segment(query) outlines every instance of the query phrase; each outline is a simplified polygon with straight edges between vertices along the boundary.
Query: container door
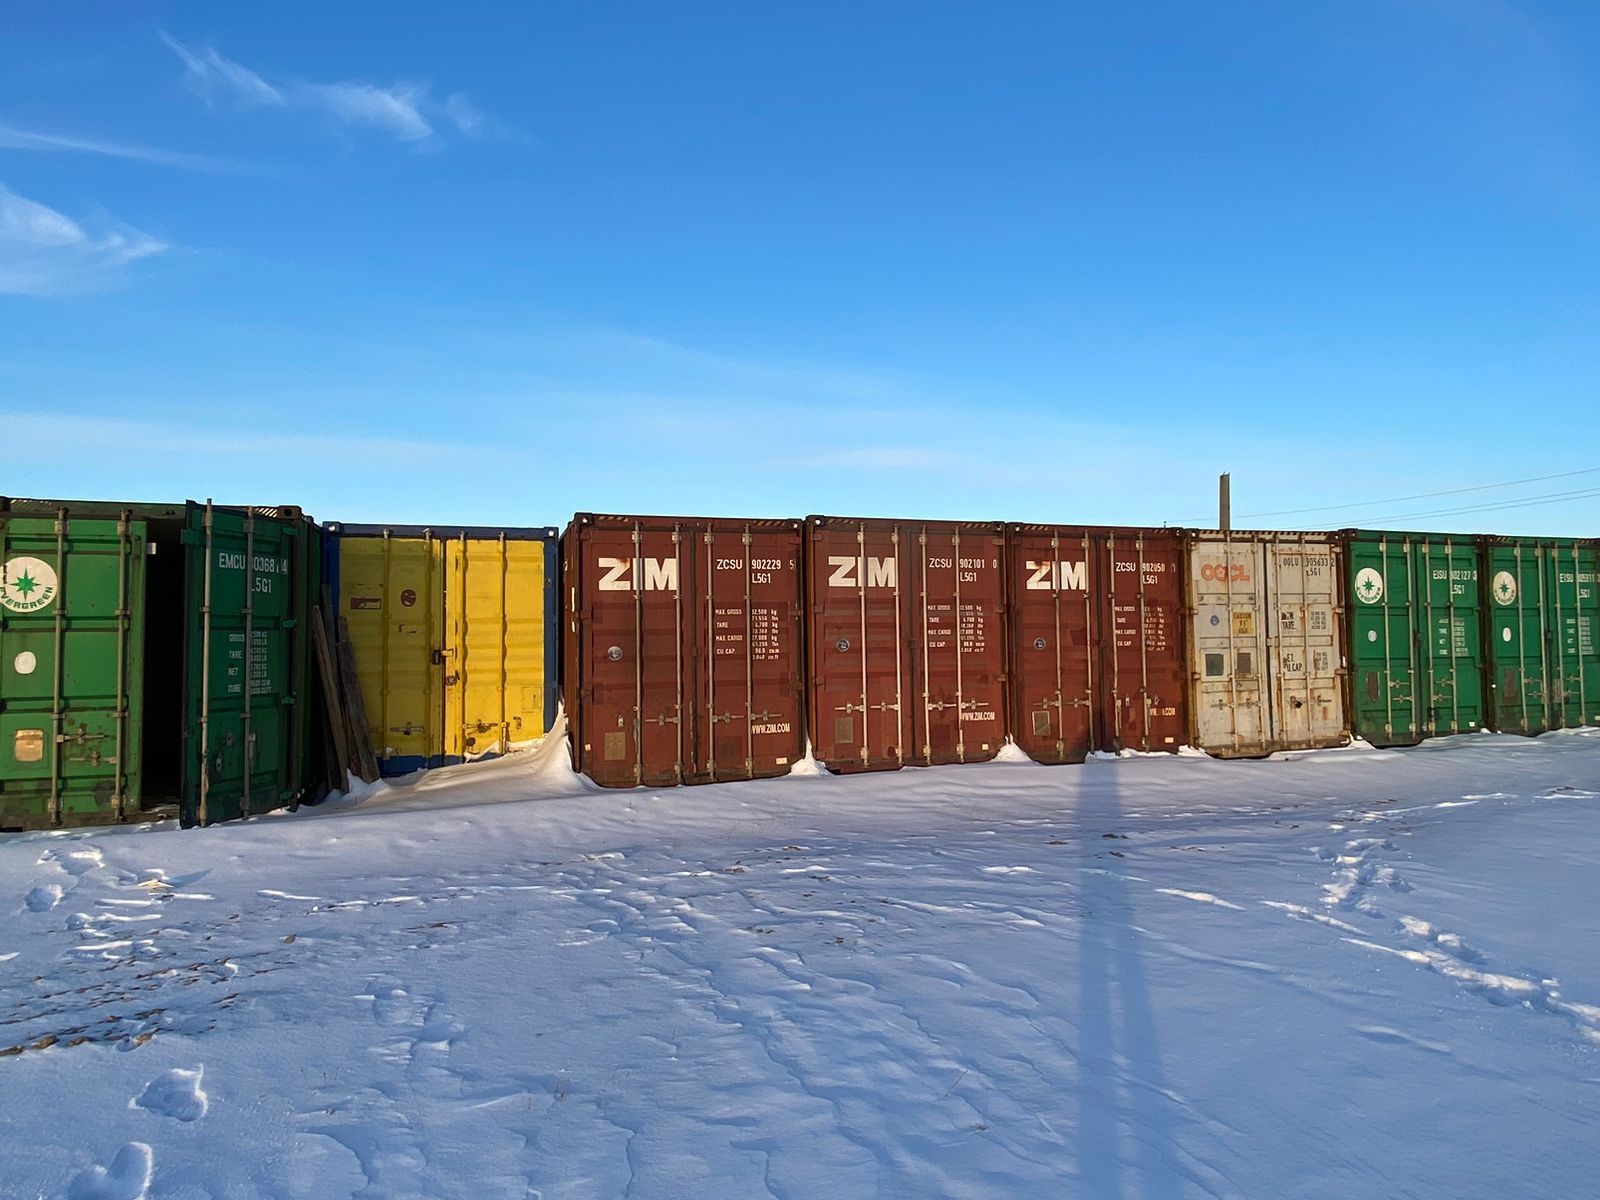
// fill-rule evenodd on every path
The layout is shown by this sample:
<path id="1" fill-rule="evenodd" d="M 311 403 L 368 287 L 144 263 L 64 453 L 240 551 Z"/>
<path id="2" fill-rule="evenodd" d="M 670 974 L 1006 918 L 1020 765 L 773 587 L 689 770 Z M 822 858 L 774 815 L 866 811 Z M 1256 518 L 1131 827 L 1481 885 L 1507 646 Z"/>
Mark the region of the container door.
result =
<path id="1" fill-rule="evenodd" d="M 142 714 L 145 526 L 143 521 L 21 517 L 0 514 L 0 830 L 114 822 L 137 810 L 140 800 L 140 735 Z"/>
<path id="2" fill-rule="evenodd" d="M 542 540 L 495 538 L 453 538 L 446 540 L 444 577 L 446 636 L 442 652 L 444 700 L 444 761 L 455 762 L 496 753 L 541 737 L 545 731 L 545 547 Z"/>
<path id="3" fill-rule="evenodd" d="M 1414 590 L 1420 548 L 1408 539 L 1381 538 L 1352 540 L 1347 547 L 1349 579 L 1349 636 L 1353 693 L 1352 706 L 1354 733 L 1377 746 L 1409 744 L 1422 737 L 1416 667 L 1419 609 Z"/>
<path id="4" fill-rule="evenodd" d="M 811 738 L 815 753 L 833 771 L 893 769 L 916 755 L 910 726 L 913 695 L 906 643 L 913 623 L 908 602 L 912 593 L 908 571 L 916 556 L 902 545 L 897 527 L 887 523 L 834 521 L 811 526 L 809 563 Z"/>
<path id="5" fill-rule="evenodd" d="M 1418 544 L 1415 594 L 1420 597 L 1422 610 L 1419 652 L 1422 735 L 1436 736 L 1475 731 L 1486 725 L 1482 651 L 1483 618 L 1477 547 L 1446 539 Z"/>
<path id="6" fill-rule="evenodd" d="M 800 564 L 803 543 L 799 526 L 777 529 L 728 521 L 714 523 L 698 539 L 694 578 L 705 590 L 695 613 L 702 628 L 696 639 L 706 647 L 696 693 L 692 780 L 696 782 L 784 775 L 803 754 L 801 623 L 803 585 Z"/>
<path id="7" fill-rule="evenodd" d="M 1211 753 L 1226 756 L 1265 754 L 1270 747 L 1267 694 L 1263 676 L 1267 647 L 1263 615 L 1266 610 L 1264 550 L 1257 542 L 1207 537 L 1194 539 L 1189 556 L 1189 586 L 1193 609 L 1192 666 L 1194 685 L 1192 704 L 1196 746 Z"/>
<path id="8" fill-rule="evenodd" d="M 684 560 L 692 551 L 692 540 L 677 525 L 649 525 L 637 521 L 631 525 L 583 526 L 575 530 L 575 572 L 571 603 L 577 606 L 575 640 L 577 729 L 576 762 L 593 779 L 605 786 L 668 785 L 684 782 L 687 729 L 686 689 L 692 689 L 695 665 L 687 612 L 680 596 L 679 581 L 688 577 Z"/>
<path id="9" fill-rule="evenodd" d="M 1106 599 L 1100 618 L 1098 640 L 1102 662 L 1097 747 L 1106 750 L 1175 751 L 1184 741 L 1187 728 L 1187 668 L 1182 649 L 1181 551 L 1176 537 L 1113 531 L 1103 536 L 1095 590 Z"/>
<path id="10" fill-rule="evenodd" d="M 907 527 L 901 528 L 901 540 L 916 571 L 911 651 L 915 698 L 910 712 L 915 760 L 926 766 L 992 759 L 1004 741 L 1003 583 L 1000 568 L 1001 539 L 992 533 L 944 527 Z"/>
<path id="11" fill-rule="evenodd" d="M 1541 547 L 1529 541 L 1489 545 L 1486 564 L 1490 641 L 1491 698 L 1496 730 L 1536 735 L 1551 727 L 1547 688 L 1548 668 L 1546 651 L 1550 638 L 1545 602 L 1547 559 Z"/>
<path id="12" fill-rule="evenodd" d="M 385 775 L 401 775 L 442 761 L 442 624 L 443 570 L 442 543 L 434 537 L 409 538 L 346 536 L 339 538 L 339 601 L 353 648 L 375 754 Z"/>
<path id="13" fill-rule="evenodd" d="M 1095 746 L 1092 715 L 1096 681 L 1095 648 L 1099 641 L 1093 595 L 1099 591 L 1099 558 L 1087 531 L 1013 529 L 1008 539 L 1007 567 L 1010 602 L 1012 737 L 1033 760 L 1046 763 L 1081 762 Z"/>
<path id="14" fill-rule="evenodd" d="M 1551 656 L 1551 723 L 1560 728 L 1600 722 L 1600 651 L 1596 641 L 1597 623 L 1600 619 L 1596 583 L 1596 558 L 1594 548 L 1586 543 L 1562 542 L 1549 544 L 1548 590 L 1553 649 Z"/>
<path id="15" fill-rule="evenodd" d="M 185 825 L 212 823 L 275 809 L 298 798 L 305 774 L 296 686 L 305 677 L 295 664 L 305 653 L 306 601 L 303 533 L 299 519 L 190 504 L 184 537 L 187 548 L 186 751 L 180 814 Z"/>
<path id="16" fill-rule="evenodd" d="M 1273 567 L 1269 574 L 1273 634 L 1269 662 L 1275 743 L 1286 748 L 1338 745 L 1347 741 L 1342 695 L 1337 630 L 1338 584 L 1337 549 L 1326 542 L 1269 542 L 1265 548 Z"/>

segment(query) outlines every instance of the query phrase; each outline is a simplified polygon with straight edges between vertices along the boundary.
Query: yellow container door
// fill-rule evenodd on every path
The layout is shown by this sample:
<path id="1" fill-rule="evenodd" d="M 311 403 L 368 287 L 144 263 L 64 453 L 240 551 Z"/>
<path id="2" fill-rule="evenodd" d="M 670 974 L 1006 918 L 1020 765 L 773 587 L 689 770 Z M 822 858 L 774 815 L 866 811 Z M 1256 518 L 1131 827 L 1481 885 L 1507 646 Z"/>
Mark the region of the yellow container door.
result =
<path id="1" fill-rule="evenodd" d="M 443 641 L 443 548 L 439 539 L 347 536 L 340 539 L 340 593 L 376 754 L 389 774 L 400 773 L 437 762 L 443 744 L 443 683 L 436 653 Z"/>
<path id="2" fill-rule="evenodd" d="M 455 759 L 500 752 L 544 735 L 545 638 L 553 632 L 546 629 L 544 611 L 545 547 L 541 540 L 494 538 L 449 539 L 446 550 L 445 590 L 448 634 L 445 649 L 445 755 Z"/>

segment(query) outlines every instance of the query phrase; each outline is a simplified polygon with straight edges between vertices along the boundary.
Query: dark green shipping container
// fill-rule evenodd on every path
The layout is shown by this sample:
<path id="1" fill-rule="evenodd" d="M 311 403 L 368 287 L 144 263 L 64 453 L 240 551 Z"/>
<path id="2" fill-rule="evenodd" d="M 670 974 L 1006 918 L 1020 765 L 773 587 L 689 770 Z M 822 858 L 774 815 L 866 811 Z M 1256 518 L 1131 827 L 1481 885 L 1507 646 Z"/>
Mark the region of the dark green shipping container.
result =
<path id="1" fill-rule="evenodd" d="M 1339 536 L 1346 544 L 1346 627 L 1352 732 L 1378 746 L 1413 744 L 1425 738 L 1481 730 L 1487 721 L 1483 663 L 1483 618 L 1478 539 L 1469 536 L 1348 530 Z"/>
<path id="2" fill-rule="evenodd" d="M 1597 543 L 1590 541 L 1490 537 L 1482 539 L 1484 605 L 1486 610 L 1492 727 L 1500 731 L 1529 734 L 1600 722 L 1600 591 L 1597 587 Z"/>
<path id="3" fill-rule="evenodd" d="M 322 776 L 309 622 L 321 582 L 318 528 L 295 510 L 0 499 L 0 829 L 47 828 L 177 816 L 187 825 L 211 823 L 294 804 L 308 797 Z"/>

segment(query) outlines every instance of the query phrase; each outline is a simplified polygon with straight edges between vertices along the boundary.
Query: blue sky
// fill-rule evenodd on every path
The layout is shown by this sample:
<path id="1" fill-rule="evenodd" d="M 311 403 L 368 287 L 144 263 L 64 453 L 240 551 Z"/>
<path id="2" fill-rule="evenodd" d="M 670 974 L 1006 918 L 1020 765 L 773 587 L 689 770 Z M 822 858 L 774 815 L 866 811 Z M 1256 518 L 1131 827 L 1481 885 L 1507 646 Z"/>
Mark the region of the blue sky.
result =
<path id="1" fill-rule="evenodd" d="M 13 5 L 0 20 L 0 491 L 18 495 L 298 503 L 325 520 L 558 525 L 575 510 L 789 516 L 813 512 L 1076 522 L 1201 523 L 1214 517 L 1215 473 L 1231 469 L 1240 523 L 1419 527 L 1600 534 L 1600 6 L 1468 0 L 1351 0 L 1330 6 L 1224 0 L 1126 5 L 750 4 Z M 1563 478 L 1420 500 L 1401 498 L 1555 474 Z M 1559 503 L 1453 512 L 1588 490 Z"/>

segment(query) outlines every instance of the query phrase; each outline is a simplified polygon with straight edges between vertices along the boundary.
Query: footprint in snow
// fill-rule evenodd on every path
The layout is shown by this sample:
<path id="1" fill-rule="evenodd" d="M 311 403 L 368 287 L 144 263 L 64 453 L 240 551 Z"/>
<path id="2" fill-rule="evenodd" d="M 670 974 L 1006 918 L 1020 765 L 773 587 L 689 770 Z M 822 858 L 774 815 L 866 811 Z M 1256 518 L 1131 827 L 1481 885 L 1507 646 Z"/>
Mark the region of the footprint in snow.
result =
<path id="1" fill-rule="evenodd" d="M 27 910 L 36 913 L 47 911 L 55 907 L 62 899 L 63 889 L 57 884 L 48 884 L 32 888 L 27 894 L 24 901 Z"/>
<path id="2" fill-rule="evenodd" d="M 95 1166 L 80 1174 L 72 1183 L 68 1193 L 68 1200 L 146 1200 L 153 1176 L 153 1152 L 147 1144 L 132 1142 L 121 1147 L 109 1167 Z"/>
<path id="3" fill-rule="evenodd" d="M 139 1108 L 186 1123 L 195 1121 L 206 1115 L 209 1107 L 208 1096 L 201 1086 L 204 1066 L 198 1066 L 192 1070 L 176 1068 L 164 1072 L 149 1083 L 139 1097 L 129 1102 L 130 1106 Z"/>

